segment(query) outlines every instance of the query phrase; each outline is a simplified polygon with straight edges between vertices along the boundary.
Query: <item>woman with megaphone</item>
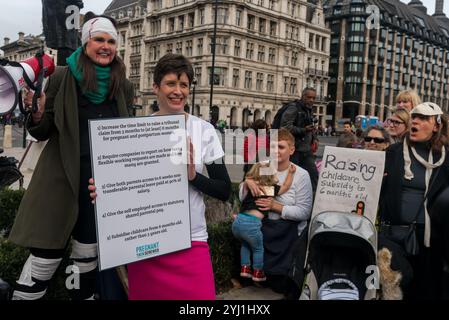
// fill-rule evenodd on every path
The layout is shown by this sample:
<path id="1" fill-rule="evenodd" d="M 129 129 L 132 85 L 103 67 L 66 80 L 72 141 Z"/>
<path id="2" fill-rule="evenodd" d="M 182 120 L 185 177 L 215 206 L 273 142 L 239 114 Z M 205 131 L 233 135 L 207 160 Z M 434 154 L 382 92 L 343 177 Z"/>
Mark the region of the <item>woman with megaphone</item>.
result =
<path id="1" fill-rule="evenodd" d="M 71 258 L 73 262 L 72 273 L 80 272 L 80 284 L 70 291 L 72 299 L 90 299 L 94 298 L 97 270 L 97 245 L 94 208 L 87 189 L 88 181 L 91 176 L 91 156 L 89 144 L 88 121 L 92 119 L 128 116 L 128 107 L 132 105 L 134 92 L 131 84 L 125 77 L 125 67 L 122 61 L 117 55 L 117 37 L 116 22 L 108 16 L 97 16 L 90 12 L 85 15 L 85 23 L 82 29 L 82 47 L 78 48 L 67 60 L 67 66 L 58 68 L 48 81 L 45 92 L 39 98 L 38 109 L 29 116 L 26 123 L 29 134 L 40 141 L 48 140 L 35 169 L 32 179 L 20 205 L 9 239 L 16 244 L 30 248 L 30 255 L 24 266 L 13 295 L 13 299 L 38 299 L 42 298 L 71 240 Z"/>

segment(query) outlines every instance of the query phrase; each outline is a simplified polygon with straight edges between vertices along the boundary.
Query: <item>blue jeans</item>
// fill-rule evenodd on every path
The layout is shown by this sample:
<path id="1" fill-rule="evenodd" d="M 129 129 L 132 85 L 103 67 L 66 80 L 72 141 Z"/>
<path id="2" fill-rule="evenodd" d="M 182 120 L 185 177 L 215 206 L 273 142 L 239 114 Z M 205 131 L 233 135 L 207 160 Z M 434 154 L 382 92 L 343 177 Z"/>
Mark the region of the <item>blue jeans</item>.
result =
<path id="1" fill-rule="evenodd" d="M 262 222 L 259 218 L 249 215 L 239 213 L 234 221 L 232 225 L 232 231 L 235 237 L 242 241 L 241 252 L 241 265 L 251 266 L 251 261 L 250 259 L 252 251 L 253 265 L 253 269 L 263 269 L 264 250 L 263 243 L 263 236 L 261 229 Z"/>

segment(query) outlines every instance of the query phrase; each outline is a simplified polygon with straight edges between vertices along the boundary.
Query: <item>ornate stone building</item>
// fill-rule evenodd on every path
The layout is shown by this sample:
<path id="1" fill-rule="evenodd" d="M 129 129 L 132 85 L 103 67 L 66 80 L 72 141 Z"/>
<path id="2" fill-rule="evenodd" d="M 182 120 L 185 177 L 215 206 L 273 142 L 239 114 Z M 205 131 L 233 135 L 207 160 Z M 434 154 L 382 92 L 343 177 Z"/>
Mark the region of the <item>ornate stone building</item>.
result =
<path id="1" fill-rule="evenodd" d="M 24 32 L 19 32 L 18 35 L 19 36 L 18 40 L 11 42 L 9 38 L 4 38 L 4 44 L 0 48 L 4 52 L 3 57 L 9 60 L 19 62 L 25 60 L 34 56 L 39 50 L 44 49 L 44 52 L 54 57 L 56 65 L 57 55 L 57 51 L 46 47 L 45 42 L 45 38 L 43 35 L 37 36 L 29 35 L 25 36 Z"/>
<path id="2" fill-rule="evenodd" d="M 119 23 L 119 52 L 128 68 L 128 77 L 135 83 L 137 101 L 144 106 L 142 113 L 150 113 L 156 97 L 152 94 L 153 70 L 158 59 L 168 52 L 181 53 L 188 57 L 194 66 L 196 82 L 191 94 L 194 114 L 211 121 L 225 120 L 230 127 L 245 127 L 255 119 L 264 118 L 270 123 L 279 107 L 285 102 L 299 97 L 304 86 L 312 86 L 317 89 L 318 97 L 315 113 L 324 124 L 326 111 L 324 100 L 327 95 L 330 32 L 326 28 L 321 3 L 311 4 L 305 1 L 254 0 L 250 1 L 232 0 L 219 2 L 217 13 L 216 51 L 214 74 L 211 78 L 215 1 L 196 0 L 152 0 L 146 1 L 114 0 L 104 12 L 116 18 Z M 213 86 L 213 98 L 210 104 L 211 83 Z"/>

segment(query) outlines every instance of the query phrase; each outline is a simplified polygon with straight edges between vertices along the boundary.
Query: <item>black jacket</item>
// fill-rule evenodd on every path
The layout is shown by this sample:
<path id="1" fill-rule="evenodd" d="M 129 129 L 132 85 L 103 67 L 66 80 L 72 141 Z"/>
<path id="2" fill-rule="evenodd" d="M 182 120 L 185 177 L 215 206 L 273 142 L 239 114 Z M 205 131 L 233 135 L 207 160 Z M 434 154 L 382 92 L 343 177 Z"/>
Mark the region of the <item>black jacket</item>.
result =
<path id="1" fill-rule="evenodd" d="M 382 186 L 380 198 L 380 215 L 382 221 L 388 221 L 394 224 L 404 224 L 400 221 L 401 209 L 401 194 L 404 171 L 403 144 L 401 143 L 396 143 L 389 147 L 386 152 L 385 169 L 386 176 L 384 176 Z M 431 179 L 429 183 L 430 187 L 427 196 L 427 208 L 430 213 L 437 197 L 445 188 L 449 186 L 449 155 L 447 155 L 445 160 L 439 170 L 433 169 Z M 434 154 L 434 159 L 438 159 L 439 155 Z M 435 176 L 438 171 L 437 179 L 435 181 Z M 410 151 L 410 156 L 413 157 L 413 155 Z"/>
<path id="2" fill-rule="evenodd" d="M 300 152 L 307 153 L 311 152 L 311 146 L 313 138 L 313 131 L 306 131 L 305 127 L 313 124 L 313 119 L 312 110 L 306 106 L 302 100 L 296 100 L 289 103 L 290 105 L 285 111 L 282 115 L 280 127 L 289 129 L 295 138 L 295 149 Z"/>

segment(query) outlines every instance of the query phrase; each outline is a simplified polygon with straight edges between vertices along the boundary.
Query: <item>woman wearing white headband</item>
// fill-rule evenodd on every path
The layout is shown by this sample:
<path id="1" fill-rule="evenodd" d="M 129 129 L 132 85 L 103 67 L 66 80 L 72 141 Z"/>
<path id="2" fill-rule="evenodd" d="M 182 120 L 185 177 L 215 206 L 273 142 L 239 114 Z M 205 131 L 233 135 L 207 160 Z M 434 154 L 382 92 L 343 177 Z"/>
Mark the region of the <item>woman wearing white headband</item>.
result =
<path id="1" fill-rule="evenodd" d="M 403 287 L 404 299 L 432 299 L 439 298 L 441 293 L 441 281 L 435 281 L 437 275 L 443 271 L 441 253 L 435 254 L 432 232 L 440 226 L 431 224 L 430 213 L 439 195 L 449 184 L 449 158 L 447 154 L 448 144 L 448 124 L 447 119 L 437 104 L 426 102 L 418 105 L 410 111 L 411 121 L 410 130 L 403 142 L 392 145 L 386 152 L 385 175 L 382 188 L 380 206 L 381 221 L 388 225 L 403 226 L 401 227 L 387 227 L 392 233 L 381 233 L 391 240 L 396 236 L 396 242 L 403 245 L 403 252 L 413 271 L 413 277 L 409 285 Z M 404 246 L 403 244 L 412 242 L 399 241 L 398 229 L 409 230 L 410 225 L 415 225 L 417 245 L 418 250 L 406 250 L 414 246 Z"/>
<path id="2" fill-rule="evenodd" d="M 82 30 L 82 45 L 67 60 L 68 67 L 60 67 L 49 80 L 45 92 L 40 98 L 38 111 L 32 114 L 27 121 L 27 128 L 30 134 L 38 140 L 49 140 L 36 167 L 31 181 L 22 201 L 9 239 L 15 243 L 30 249 L 30 255 L 25 265 L 13 295 L 13 299 L 39 299 L 44 296 L 47 286 L 58 266 L 71 239 L 71 258 L 80 273 L 80 284 L 79 289 L 70 290 L 72 299 L 87 299 L 93 297 L 95 287 L 97 268 L 97 256 L 94 211 L 87 189 L 88 180 L 91 176 L 91 159 L 88 132 L 88 121 L 92 119 L 128 116 L 128 108 L 133 102 L 133 89 L 131 83 L 125 79 L 125 66 L 116 54 L 117 44 L 117 33 L 114 21 L 108 17 L 95 15 L 90 12 L 85 15 L 85 23 Z"/>

